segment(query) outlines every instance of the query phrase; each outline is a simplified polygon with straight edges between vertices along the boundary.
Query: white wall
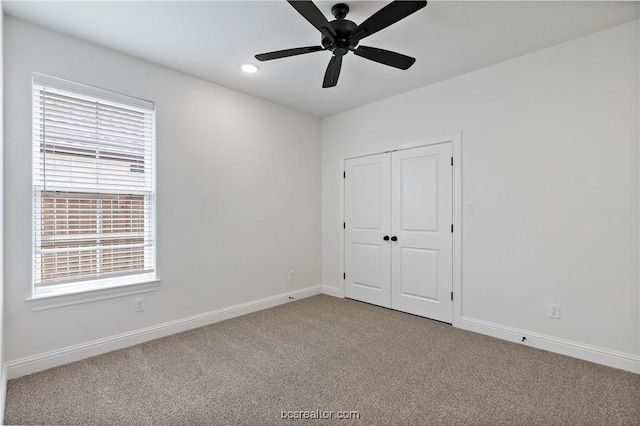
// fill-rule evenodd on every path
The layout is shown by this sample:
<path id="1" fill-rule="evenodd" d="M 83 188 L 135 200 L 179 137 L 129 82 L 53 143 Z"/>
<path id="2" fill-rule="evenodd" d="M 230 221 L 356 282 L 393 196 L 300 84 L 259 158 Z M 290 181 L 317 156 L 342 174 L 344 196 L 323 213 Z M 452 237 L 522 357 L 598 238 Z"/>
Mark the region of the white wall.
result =
<path id="1" fill-rule="evenodd" d="M 5 156 L 5 235 L 6 359 L 10 362 L 51 351 L 263 298 L 319 285 L 321 270 L 321 170 L 320 121 L 316 118 L 176 72 L 45 30 L 12 18 L 5 20 L 5 77 L 6 97 Z M 157 109 L 157 226 L 159 291 L 145 295 L 145 313 L 134 313 L 134 296 L 34 312 L 24 300 L 31 295 L 31 71 L 43 73 L 154 101 Z M 288 282 L 288 270 L 296 270 L 296 281 Z"/>
<path id="2" fill-rule="evenodd" d="M 4 340 L 5 336 L 4 329 L 4 273 L 3 268 L 4 260 L 3 249 L 4 245 L 3 224 L 3 203 L 4 199 L 3 195 L 4 189 L 3 178 L 4 174 L 3 170 L 4 138 L 4 133 L 3 129 L 4 117 L 3 108 L 4 104 L 3 83 L 4 66 L 3 65 L 3 7 L 2 0 L 0 0 L 0 424 L 4 416 L 4 411 L 6 391 L 6 376 L 4 350 Z"/>
<path id="3" fill-rule="evenodd" d="M 502 328 L 523 331 L 552 338 L 554 342 L 620 353 L 637 363 L 639 346 L 638 249 L 638 137 L 638 21 L 635 21 L 322 120 L 323 160 L 323 284 L 342 288 L 342 159 L 397 148 L 405 142 L 462 132 L 463 200 L 474 202 L 474 215 L 463 215 L 463 271 L 462 316 Z M 562 316 L 559 321 L 547 317 L 547 303 L 560 303 Z"/>

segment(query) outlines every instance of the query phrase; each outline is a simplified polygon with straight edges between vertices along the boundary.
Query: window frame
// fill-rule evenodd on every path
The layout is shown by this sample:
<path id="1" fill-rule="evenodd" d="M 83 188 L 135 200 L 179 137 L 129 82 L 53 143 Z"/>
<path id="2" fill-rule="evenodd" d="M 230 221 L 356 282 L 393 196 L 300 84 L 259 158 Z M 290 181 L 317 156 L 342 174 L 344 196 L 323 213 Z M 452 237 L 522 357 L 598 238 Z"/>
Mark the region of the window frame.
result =
<path id="1" fill-rule="evenodd" d="M 138 294 L 156 290 L 159 282 L 157 275 L 157 249 L 156 214 L 157 200 L 156 177 L 156 112 L 155 103 L 115 92 L 38 73 L 32 73 L 31 92 L 32 96 L 31 139 L 32 158 L 31 239 L 32 245 L 31 274 L 31 295 L 27 300 L 33 310 L 38 310 L 131 294 Z M 150 174 L 149 212 L 150 218 L 144 218 L 145 244 L 147 239 L 146 234 L 148 230 L 151 248 L 149 257 L 151 270 L 142 272 L 132 271 L 101 278 L 78 279 L 54 284 L 37 285 L 38 271 L 43 266 L 39 264 L 42 260 L 35 250 L 42 247 L 42 235 L 36 230 L 38 221 L 36 212 L 42 212 L 42 206 L 38 207 L 38 203 L 42 203 L 42 191 L 35 182 L 42 177 L 36 176 L 36 144 L 42 143 L 37 137 L 36 127 L 42 126 L 42 118 L 36 115 L 36 92 L 41 87 L 49 88 L 55 91 L 66 92 L 76 98 L 123 106 L 133 109 L 143 110 L 145 115 L 149 114 L 151 119 L 150 132 L 150 164 L 144 164 L 144 172 Z M 51 302 L 44 300 L 53 298 L 58 300 Z M 146 215 L 147 207 L 143 207 Z"/>

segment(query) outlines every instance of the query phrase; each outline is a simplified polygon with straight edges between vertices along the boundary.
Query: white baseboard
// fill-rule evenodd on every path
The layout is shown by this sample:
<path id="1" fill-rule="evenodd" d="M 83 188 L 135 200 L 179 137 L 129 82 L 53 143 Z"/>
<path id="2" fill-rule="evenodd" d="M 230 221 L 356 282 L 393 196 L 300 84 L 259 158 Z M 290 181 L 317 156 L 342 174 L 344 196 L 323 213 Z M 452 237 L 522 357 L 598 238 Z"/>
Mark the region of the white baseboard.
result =
<path id="1" fill-rule="evenodd" d="M 332 297 L 344 298 L 344 296 L 343 292 L 340 288 L 331 286 L 323 285 L 321 285 L 321 293 L 327 295 L 334 296 Z"/>
<path id="2" fill-rule="evenodd" d="M 290 297 L 300 299 L 316 295 L 321 293 L 321 285 L 311 287 L 229 307 L 168 322 L 100 339 L 39 354 L 7 362 L 5 380 L 19 377 L 115 350 L 196 328 L 283 304 L 291 301 Z"/>
<path id="3" fill-rule="evenodd" d="M 7 365 L 3 363 L 1 367 L 0 378 L 0 425 L 4 425 L 4 414 L 6 401 L 7 385 Z"/>
<path id="4" fill-rule="evenodd" d="M 559 338 L 501 325 L 468 317 L 463 317 L 456 321 L 455 326 L 462 329 L 475 332 L 545 350 L 600 364 L 640 374 L 640 356 L 616 351 Z M 522 337 L 527 338 L 523 343 Z"/>

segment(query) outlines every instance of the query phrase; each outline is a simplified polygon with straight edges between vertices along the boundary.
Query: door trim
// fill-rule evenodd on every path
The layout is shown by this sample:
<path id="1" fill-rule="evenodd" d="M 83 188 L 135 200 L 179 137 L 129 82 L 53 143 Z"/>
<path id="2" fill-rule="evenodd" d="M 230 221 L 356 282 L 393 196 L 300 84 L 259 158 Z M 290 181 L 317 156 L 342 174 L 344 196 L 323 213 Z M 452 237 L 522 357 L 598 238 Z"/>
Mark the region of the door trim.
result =
<path id="1" fill-rule="evenodd" d="M 454 230 L 453 241 L 453 285 L 454 297 L 452 323 L 453 327 L 458 327 L 463 315 L 462 308 L 463 287 L 462 266 L 462 249 L 463 237 L 462 214 L 462 141 L 462 131 L 454 134 L 421 139 L 417 139 L 396 143 L 387 150 L 376 152 L 360 153 L 344 157 L 341 161 L 341 169 L 344 173 L 346 167 L 345 160 L 396 151 L 452 142 L 452 150 L 454 159 L 453 172 L 453 219 Z M 340 234 L 341 268 L 345 272 L 345 229 Z M 341 187 L 342 219 L 345 223 L 345 182 L 343 178 Z M 343 278 L 338 294 L 345 298 L 345 282 Z"/>

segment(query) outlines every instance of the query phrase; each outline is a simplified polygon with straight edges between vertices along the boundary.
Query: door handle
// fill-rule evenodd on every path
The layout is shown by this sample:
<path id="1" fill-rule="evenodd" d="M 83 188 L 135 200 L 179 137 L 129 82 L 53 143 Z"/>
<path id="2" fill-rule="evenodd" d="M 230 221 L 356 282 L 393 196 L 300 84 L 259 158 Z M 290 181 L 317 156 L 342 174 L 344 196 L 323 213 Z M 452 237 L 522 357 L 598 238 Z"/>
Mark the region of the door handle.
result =
<path id="1" fill-rule="evenodd" d="M 385 241 L 389 241 L 389 236 L 384 236 L 383 239 Z"/>
<path id="2" fill-rule="evenodd" d="M 398 240 L 397 236 L 392 236 L 391 239 L 391 241 L 396 241 Z"/>

